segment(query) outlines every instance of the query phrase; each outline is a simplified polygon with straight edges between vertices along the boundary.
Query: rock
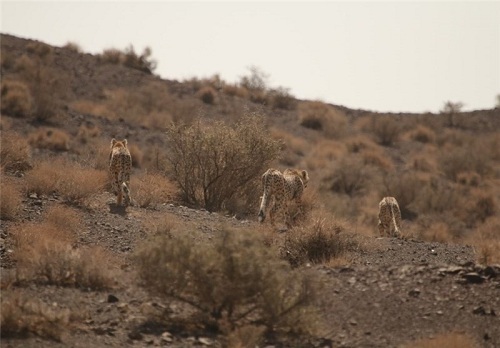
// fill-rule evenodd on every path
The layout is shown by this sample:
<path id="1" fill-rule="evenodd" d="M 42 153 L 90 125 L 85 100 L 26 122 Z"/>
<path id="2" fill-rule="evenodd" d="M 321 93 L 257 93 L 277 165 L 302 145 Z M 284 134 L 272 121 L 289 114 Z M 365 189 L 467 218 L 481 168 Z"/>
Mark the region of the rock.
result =
<path id="1" fill-rule="evenodd" d="M 119 300 L 115 295 L 111 294 L 109 294 L 107 300 L 108 303 L 115 303 L 119 301 Z"/>
<path id="2" fill-rule="evenodd" d="M 486 278 L 482 276 L 476 272 L 470 272 L 462 275 L 462 278 L 468 283 L 475 284 L 479 284 L 484 282 Z"/>
<path id="3" fill-rule="evenodd" d="M 417 297 L 419 296 L 421 292 L 420 289 L 416 288 L 411 290 L 408 292 L 409 295 L 413 297 Z"/>
<path id="4" fill-rule="evenodd" d="M 129 331 L 128 337 L 132 340 L 142 340 L 143 336 L 139 331 L 135 330 L 130 332 Z"/>
<path id="5" fill-rule="evenodd" d="M 199 342 L 204 345 L 209 346 L 211 346 L 213 343 L 213 341 L 208 338 L 203 337 L 199 337 L 201 338 L 198 338 L 198 342 Z"/>

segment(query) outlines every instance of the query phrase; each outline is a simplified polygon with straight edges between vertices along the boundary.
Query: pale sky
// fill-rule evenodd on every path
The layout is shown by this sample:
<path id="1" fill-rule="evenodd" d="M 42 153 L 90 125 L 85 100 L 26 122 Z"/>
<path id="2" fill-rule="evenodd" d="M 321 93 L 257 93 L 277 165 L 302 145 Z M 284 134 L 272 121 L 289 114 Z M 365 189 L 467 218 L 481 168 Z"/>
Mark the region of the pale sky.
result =
<path id="1" fill-rule="evenodd" d="M 71 42 L 78 44 L 84 52 L 95 54 L 109 48 L 124 49 L 131 44 L 139 54 L 148 46 L 158 63 L 155 73 L 166 79 L 184 80 L 194 77 L 203 78 L 218 74 L 227 82 L 238 82 L 241 76 L 248 74 L 248 67 L 256 66 L 269 75 L 269 88 L 286 87 L 296 98 L 322 101 L 358 109 L 399 112 L 438 112 L 446 101 L 465 103 L 464 110 L 493 108 L 500 90 L 500 1 L 385 1 L 288 1 L 220 2 L 124 1 L 7 1 L 1 0 L 1 32 L 58 46 Z"/>

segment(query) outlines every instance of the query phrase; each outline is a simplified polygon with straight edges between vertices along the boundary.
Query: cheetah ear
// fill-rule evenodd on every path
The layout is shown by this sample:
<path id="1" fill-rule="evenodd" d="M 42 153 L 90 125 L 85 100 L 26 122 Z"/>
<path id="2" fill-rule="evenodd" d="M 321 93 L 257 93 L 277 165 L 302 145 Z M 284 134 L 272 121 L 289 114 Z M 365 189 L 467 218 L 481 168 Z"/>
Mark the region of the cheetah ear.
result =
<path id="1" fill-rule="evenodd" d="M 304 180 L 308 181 L 309 179 L 309 178 L 308 174 L 306 170 L 302 170 L 301 174 Z"/>
<path id="2" fill-rule="evenodd" d="M 126 138 L 125 140 L 124 138 L 123 143 L 126 147 L 127 146 L 127 142 L 128 143 Z"/>
<path id="3" fill-rule="evenodd" d="M 114 137 L 111 141 L 111 146 L 113 147 L 116 143 L 117 142 L 115 138 Z"/>

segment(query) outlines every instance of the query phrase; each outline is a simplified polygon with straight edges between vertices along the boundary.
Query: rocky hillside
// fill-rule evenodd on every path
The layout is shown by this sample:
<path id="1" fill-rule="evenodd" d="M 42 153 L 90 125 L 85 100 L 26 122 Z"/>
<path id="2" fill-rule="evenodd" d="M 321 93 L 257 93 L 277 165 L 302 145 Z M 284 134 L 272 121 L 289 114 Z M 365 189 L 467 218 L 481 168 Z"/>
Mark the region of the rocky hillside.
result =
<path id="1" fill-rule="evenodd" d="M 81 52 L 74 44 L 56 48 L 38 42 L 1 34 L 2 73 L 1 160 L 1 337 L 4 347 L 198 346 L 231 347 L 495 347 L 500 345 L 500 248 L 498 206 L 500 195 L 500 117 L 498 109 L 462 113 L 458 110 L 445 110 L 440 114 L 381 114 L 313 101 L 297 100 L 284 89 L 272 90 L 257 83 L 259 71 L 231 85 L 217 78 L 170 82 L 147 72 L 147 57 L 113 50 L 95 56 Z M 213 124 L 233 126 L 248 116 L 255 116 L 264 123 L 262 135 L 280 144 L 280 154 L 268 164 L 281 169 L 292 167 L 307 169 L 312 179 L 304 194 L 302 211 L 287 230 L 256 222 L 261 187 L 258 175 L 242 185 L 242 189 L 220 203 L 221 209 L 212 209 L 186 192 L 172 167 L 172 148 L 166 133 L 168 128 L 214 130 Z M 109 190 L 106 175 L 109 144 L 112 137 L 128 139 L 134 163 L 131 186 L 135 205 L 126 208 L 117 206 Z M 396 197 L 403 211 L 403 238 L 381 237 L 376 234 L 378 203 L 386 194 Z"/>

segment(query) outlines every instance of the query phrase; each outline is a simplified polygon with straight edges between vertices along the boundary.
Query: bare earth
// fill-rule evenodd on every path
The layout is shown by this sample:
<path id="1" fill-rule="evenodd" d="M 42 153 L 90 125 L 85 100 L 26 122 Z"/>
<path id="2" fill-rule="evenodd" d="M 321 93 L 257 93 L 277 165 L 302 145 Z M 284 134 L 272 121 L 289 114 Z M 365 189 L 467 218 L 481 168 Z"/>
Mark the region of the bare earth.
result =
<path id="1" fill-rule="evenodd" d="M 395 347 L 416 339 L 450 331 L 466 333 L 486 347 L 499 347 L 500 341 L 500 266 L 481 267 L 474 265 L 474 251 L 467 246 L 385 238 L 373 240 L 375 247 L 370 251 L 355 255 L 351 265 L 339 267 L 314 266 L 317 271 L 325 275 L 329 307 L 325 311 L 326 331 L 323 339 L 269 338 L 265 344 L 278 347 L 308 346 L 359 347 Z M 208 240 L 217 233 L 218 226 L 225 224 L 237 229 L 258 224 L 253 221 L 242 221 L 212 213 L 166 204 L 152 211 L 130 206 L 125 213 L 115 208 L 110 194 L 103 194 L 85 216 L 86 229 L 79 237 L 80 245 L 96 244 L 111 250 L 116 257 L 116 264 L 102 266 L 120 268 L 122 276 L 112 291 L 104 292 L 82 291 L 78 289 L 31 285 L 18 291 L 41 299 L 57 308 L 81 308 L 85 318 L 65 335 L 61 343 L 35 337 L 2 339 L 2 347 L 49 347 L 160 346 L 185 347 L 209 345 L 221 346 L 220 341 L 209 332 L 195 331 L 185 332 L 174 325 L 164 325 L 146 321 L 150 314 L 167 310 L 174 313 L 183 309 L 149 295 L 137 285 L 130 258 L 138 243 L 148 236 L 141 226 L 150 219 L 159 218 L 167 212 L 193 227 L 200 238 Z M 35 216 L 48 204 L 57 199 L 26 198 L 27 216 Z M 8 239 L 2 250 L 2 267 L 9 267 Z M 2 223 L 2 238 L 6 237 L 5 230 L 10 226 Z M 9 269 L 2 269 L 5 276 Z"/>

